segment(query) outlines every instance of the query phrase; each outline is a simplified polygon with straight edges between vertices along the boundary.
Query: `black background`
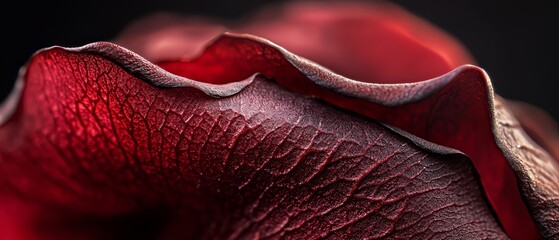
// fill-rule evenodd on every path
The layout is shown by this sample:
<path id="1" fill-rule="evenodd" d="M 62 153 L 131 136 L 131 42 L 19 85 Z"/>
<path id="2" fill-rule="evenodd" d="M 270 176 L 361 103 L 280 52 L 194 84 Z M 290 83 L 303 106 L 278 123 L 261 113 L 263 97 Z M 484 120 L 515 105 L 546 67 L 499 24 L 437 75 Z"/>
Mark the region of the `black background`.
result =
<path id="1" fill-rule="evenodd" d="M 559 101 L 557 100 L 559 57 L 556 52 L 558 42 L 554 36 L 559 32 L 557 4 L 553 1 L 520 1 L 518 5 L 508 1 L 450 1 L 446 0 L 408 1 L 396 1 L 409 10 L 451 33 L 463 42 L 480 64 L 490 75 L 497 93 L 507 98 L 529 102 L 547 110 L 555 119 L 559 119 Z M 12 2 L 14 7 L 3 6 L 2 25 L 2 78 L 0 82 L 0 99 L 4 98 L 11 89 L 19 68 L 38 49 L 54 45 L 69 46 L 80 46 L 91 42 L 111 39 L 129 23 L 135 19 L 157 11 L 170 11 L 184 14 L 207 15 L 218 18 L 229 19 L 244 16 L 264 5 L 264 1 L 213 1 L 209 0 L 197 1 L 148 1 L 142 0 L 118 2 L 120 1 L 62 1 L 33 3 L 24 1 Z"/>

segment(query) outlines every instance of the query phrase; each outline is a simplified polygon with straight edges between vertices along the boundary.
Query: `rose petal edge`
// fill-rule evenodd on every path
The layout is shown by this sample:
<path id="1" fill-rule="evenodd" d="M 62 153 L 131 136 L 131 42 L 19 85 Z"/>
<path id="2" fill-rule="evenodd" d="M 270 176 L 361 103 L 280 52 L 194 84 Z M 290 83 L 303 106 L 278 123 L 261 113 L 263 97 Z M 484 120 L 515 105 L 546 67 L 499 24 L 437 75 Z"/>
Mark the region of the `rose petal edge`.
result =
<path id="1" fill-rule="evenodd" d="M 312 61 L 296 55 L 268 40 L 254 35 L 225 32 L 209 43 L 210 46 L 222 39 L 236 39 L 253 41 L 273 48 L 281 53 L 283 57 L 302 73 L 316 84 L 344 95 L 360 98 L 373 102 L 388 106 L 400 105 L 420 100 L 445 86 L 454 76 L 468 68 L 478 68 L 473 65 L 465 64 L 445 74 L 435 78 L 413 83 L 384 84 L 363 82 L 344 77 Z M 259 72 L 255 72 L 248 78 L 224 84 L 215 84 L 199 81 L 171 73 L 122 46 L 109 42 L 96 42 L 79 47 L 71 47 L 53 46 L 39 50 L 31 56 L 30 60 L 41 53 L 56 49 L 60 49 L 71 52 L 96 54 L 116 63 L 137 77 L 157 87 L 191 87 L 202 91 L 211 97 L 226 97 L 237 93 L 251 83 Z M 4 102 L 0 103 L 0 125 L 7 121 L 17 106 L 24 83 L 24 76 L 28 62 L 20 70 L 15 86 Z M 391 93 L 388 97 L 379 95 L 378 93 Z"/>
<path id="2" fill-rule="evenodd" d="M 291 53 L 267 40 L 252 35 L 225 33 L 214 41 L 208 48 L 222 40 L 243 41 L 250 41 L 270 47 L 281 53 L 282 57 L 314 84 L 349 98 L 356 98 L 387 107 L 400 106 L 420 101 L 426 98 L 460 79 L 456 76 L 463 74 L 478 74 L 477 80 L 481 81 L 485 91 L 491 129 L 495 142 L 514 172 L 520 186 L 522 196 L 529 209 L 536 212 L 534 217 L 544 237 L 553 237 L 558 235 L 559 229 L 556 223 L 559 215 L 559 208 L 556 201 L 559 195 L 559 187 L 553 184 L 553 179 L 559 176 L 559 168 L 548 153 L 531 142 L 530 138 L 519 128 L 515 119 L 495 96 L 487 73 L 481 68 L 471 65 L 461 66 L 446 74 L 432 79 L 416 83 L 396 84 L 388 84 L 366 83 L 346 78 L 330 71 L 315 63 Z M 75 48 L 65 48 L 56 46 L 38 51 L 35 55 L 55 48 L 73 52 L 96 54 L 116 63 L 134 75 L 151 84 L 160 87 L 190 87 L 198 89 L 213 97 L 225 97 L 235 94 L 250 84 L 258 73 L 253 73 L 249 78 L 224 84 L 215 84 L 198 81 L 171 73 L 120 46 L 106 42 L 98 42 Z M 0 125 L 6 122 L 17 109 L 17 103 L 24 85 L 22 76 L 26 73 L 23 67 L 15 87 L 10 96 L 0 107 Z M 509 141 L 512 134 L 515 140 L 525 142 L 530 145 L 531 151 L 517 152 L 526 145 L 520 146 L 513 141 Z M 520 159 L 520 156 L 527 158 L 537 166 L 545 166 L 541 168 L 536 168 Z M 502 118 L 511 122 L 501 122 Z M 543 210 L 540 206 L 545 206 Z"/>

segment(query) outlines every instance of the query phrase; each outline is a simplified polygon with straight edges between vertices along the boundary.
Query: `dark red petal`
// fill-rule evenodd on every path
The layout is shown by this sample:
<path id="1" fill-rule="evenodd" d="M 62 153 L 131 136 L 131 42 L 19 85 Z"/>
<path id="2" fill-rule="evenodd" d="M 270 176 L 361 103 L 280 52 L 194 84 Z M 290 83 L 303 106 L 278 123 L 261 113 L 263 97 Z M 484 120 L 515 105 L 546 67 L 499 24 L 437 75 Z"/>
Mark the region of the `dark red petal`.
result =
<path id="1" fill-rule="evenodd" d="M 266 58 L 274 59 L 274 55 L 256 47 L 233 51 L 241 57 L 237 59 L 228 55 L 227 51 L 202 56 L 186 65 L 176 62 L 165 62 L 160 65 L 170 71 L 197 79 L 217 83 L 222 83 L 244 78 L 255 71 L 261 71 L 268 76 L 272 76 L 285 86 L 298 92 L 320 97 L 338 105 L 390 123 L 432 141 L 459 149 L 472 156 L 482 176 L 489 198 L 510 236 L 521 238 L 534 235 L 537 231 L 516 187 L 516 180 L 504 157 L 509 150 L 499 148 L 494 135 L 492 119 L 492 90 L 485 75 L 478 69 L 466 67 L 452 72 L 451 75 L 461 74 L 458 83 L 453 83 L 440 93 L 444 98 L 439 101 L 439 94 L 420 103 L 398 108 L 395 114 L 390 109 L 377 113 L 385 107 L 371 107 L 370 101 L 390 106 L 423 99 L 433 91 L 444 86 L 453 76 L 447 76 L 433 80 L 431 84 L 422 84 L 406 87 L 399 86 L 371 87 L 366 84 L 359 84 L 321 70 L 313 72 L 306 69 L 304 60 L 298 69 L 315 80 L 316 85 L 326 86 L 338 94 L 320 90 L 304 82 L 307 76 L 298 76 L 282 65 L 267 71 L 263 70 L 268 63 Z M 359 81 L 380 83 L 413 82 L 441 75 L 464 63 L 473 62 L 467 52 L 453 39 L 427 23 L 391 4 L 299 3 L 273 8 L 250 20 L 248 25 L 234 26 L 233 29 L 257 34 L 271 39 L 287 49 L 319 63 L 342 75 Z M 226 59 L 225 64 L 232 63 L 224 69 L 238 69 L 236 61 L 245 61 L 244 55 L 253 51 L 266 55 L 264 59 L 254 60 L 252 64 L 257 64 L 225 77 L 220 76 L 224 66 L 220 61 Z M 523 193 L 530 205 L 541 205 L 555 216 L 559 211 L 556 204 L 551 204 L 558 194 L 546 190 L 542 201 L 533 199 L 528 192 Z M 542 212 L 536 219 L 545 231 L 557 233 L 556 227 L 542 222 L 554 223 L 553 218 L 545 217 Z M 529 171 L 550 171 L 545 176 L 556 176 L 557 166 L 553 164 L 548 169 L 532 170 L 527 166 L 516 170 L 518 175 L 526 175 Z M 545 159 L 529 165 L 546 166 L 550 159 Z M 526 180 L 521 184 L 536 186 L 532 182 L 542 182 L 536 179 Z M 208 74 L 204 69 L 209 65 L 219 66 Z M 368 100 L 364 101 L 341 97 L 337 94 Z M 442 105 L 433 114 L 431 104 Z M 210 46 L 210 51 L 218 52 L 219 47 Z M 445 129 L 463 137 L 451 136 Z M 443 105 L 455 95 L 450 105 Z M 291 62 L 297 67 L 297 57 L 293 57 L 295 63 Z M 434 120 L 437 127 L 429 127 Z M 489 150 L 479 149 L 480 144 Z M 547 187 L 537 185 L 538 189 Z M 140 52 L 144 47 L 137 47 Z"/>
<path id="2" fill-rule="evenodd" d="M 227 27 L 230 31 L 248 33 L 266 38 L 296 54 L 314 61 L 343 76 L 361 81 L 383 83 L 415 82 L 439 76 L 463 64 L 476 63 L 465 49 L 456 39 L 430 24 L 395 5 L 385 2 L 368 3 L 316 2 L 294 2 L 289 4 L 274 6 L 240 22 L 227 22 Z M 152 61 L 171 60 L 190 58 L 199 53 L 202 45 L 221 29 L 226 28 L 216 23 L 201 22 L 198 18 L 158 14 L 139 21 L 132 25 L 117 38 L 116 42 L 136 52 Z"/>
<path id="3" fill-rule="evenodd" d="M 210 22 L 206 19 L 192 18 L 186 18 L 181 16 L 163 13 L 159 13 L 144 19 L 137 21 L 132 24 L 119 35 L 114 42 L 124 46 L 133 51 L 138 53 L 150 61 L 157 61 L 173 59 L 192 58 L 197 54 L 201 53 L 206 44 L 220 34 L 225 31 L 225 27 L 219 24 Z"/>
<path id="4" fill-rule="evenodd" d="M 162 62 L 161 67 L 178 74 L 208 82 L 223 83 L 241 79 L 255 72 L 274 78 L 277 82 L 293 91 L 318 97 L 345 109 L 352 110 L 403 129 L 415 135 L 433 142 L 460 150 L 471 157 L 478 170 L 488 198 L 509 236 L 516 238 L 533 238 L 539 234 L 531 217 L 537 221 L 542 232 L 550 236 L 556 234 L 554 221 L 541 213 L 532 212 L 532 217 L 528 210 L 542 208 L 549 212 L 557 212 L 558 206 L 554 199 L 558 196 L 559 187 L 551 181 L 559 176 L 559 166 L 541 147 L 530 143 L 529 137 L 520 132 L 512 143 L 499 133 L 505 128 L 498 123 L 514 121 L 513 117 L 502 117 L 495 114 L 493 93 L 489 79 L 483 70 L 473 66 L 464 66 L 440 77 L 423 82 L 403 84 L 378 84 L 355 81 L 333 73 L 309 61 L 288 52 L 284 49 L 262 39 L 245 35 L 229 35 L 215 40 L 199 58 L 183 62 Z M 525 143 L 535 151 L 516 152 L 516 145 Z M 522 188 L 522 197 L 517 186 L 517 177 Z M 548 166 L 544 168 L 532 168 L 529 166 Z M 522 198 L 527 199 L 528 209 Z M 531 177 L 532 172 L 541 173 Z M 512 132 L 522 131 L 513 128 Z M 251 64 L 241 65 L 243 61 Z M 204 72 L 204 69 L 216 70 Z"/>
<path id="5" fill-rule="evenodd" d="M 356 2 L 300 2 L 284 5 L 280 8 L 275 7 L 265 10 L 242 26 L 233 29 L 263 37 L 272 41 L 294 53 L 314 61 L 343 76 L 360 81 L 382 83 L 394 83 L 415 82 L 439 76 L 461 65 L 476 63 L 460 42 L 435 26 L 391 3 L 379 1 L 374 3 Z"/>
<path id="6" fill-rule="evenodd" d="M 546 150 L 557 160 L 559 160 L 559 127 L 552 117 L 542 110 L 534 106 L 524 103 L 510 100 L 506 102 L 513 114 L 518 120 L 522 127 L 535 142 Z"/>
<path id="7" fill-rule="evenodd" d="M 559 159 L 556 159 L 532 140 L 524 131 L 521 124 L 516 120 L 511 111 L 504 102 L 503 98 L 495 98 L 495 118 L 498 128 L 495 128 L 495 133 L 500 147 L 504 149 L 504 153 L 516 174 L 519 180 L 519 187 L 530 211 L 537 222 L 542 235 L 547 239 L 555 239 L 559 237 Z M 552 153 L 557 152 L 557 144 L 542 138 L 541 141 L 546 144 L 545 146 L 550 148 Z M 556 128 L 550 128 L 547 135 L 551 135 Z M 529 131 L 534 129 L 527 128 Z"/>
<path id="8" fill-rule="evenodd" d="M 10 204 L 0 204 L 1 212 L 17 216 L 18 224 L 28 233 L 35 231 L 41 239 L 79 238 L 140 237 L 224 239 L 229 238 L 278 238 L 313 239 L 319 237 L 338 239 L 385 237 L 390 238 L 447 238 L 492 239 L 506 238 L 486 205 L 470 161 L 459 152 L 427 142 L 357 115 L 289 91 L 262 77 L 248 78 L 241 92 L 226 98 L 212 98 L 202 92 L 208 92 L 214 95 L 232 95 L 231 85 L 218 86 L 170 75 L 128 51 L 108 43 L 98 43 L 77 49 L 54 48 L 39 52 L 30 61 L 21 81 L 26 82 L 18 105 L 7 106 L 0 114 L 4 116 L 0 131 L 0 198 Z M 223 37 L 212 46 L 232 54 L 231 49 L 263 49 L 234 57 L 251 57 L 255 62 L 245 60 L 238 64 L 263 67 L 263 72 L 270 71 L 270 66 L 254 64 L 259 57 L 266 56 L 280 69 L 289 68 L 288 74 L 298 73 L 276 49 L 252 39 Z M 164 87 L 185 86 L 189 88 L 157 88 L 149 83 Z M 218 56 L 210 48 L 203 56 Z"/>

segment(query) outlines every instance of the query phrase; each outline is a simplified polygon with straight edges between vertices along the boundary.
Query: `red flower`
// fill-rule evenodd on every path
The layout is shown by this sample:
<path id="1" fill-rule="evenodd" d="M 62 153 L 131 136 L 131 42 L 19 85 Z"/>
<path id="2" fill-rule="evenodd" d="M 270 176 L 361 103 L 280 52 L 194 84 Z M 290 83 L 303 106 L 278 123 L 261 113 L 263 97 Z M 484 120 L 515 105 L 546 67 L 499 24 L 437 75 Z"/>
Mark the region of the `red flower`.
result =
<path id="1" fill-rule="evenodd" d="M 100 42 L 77 48 L 55 47 L 39 51 L 29 60 L 11 97 L 0 107 L 0 223 L 5 239 L 115 238 L 212 239 L 294 238 L 298 239 L 427 238 L 556 238 L 559 234 L 559 155 L 556 124 L 534 108 L 508 103 L 494 94 L 488 77 L 483 70 L 470 64 L 474 63 L 466 51 L 450 37 L 392 4 L 300 3 L 267 10 L 251 20 L 226 27 L 197 20 L 162 15 L 137 23 L 115 41 L 139 54 L 112 43 Z M 226 29 L 235 33 L 221 33 Z"/>

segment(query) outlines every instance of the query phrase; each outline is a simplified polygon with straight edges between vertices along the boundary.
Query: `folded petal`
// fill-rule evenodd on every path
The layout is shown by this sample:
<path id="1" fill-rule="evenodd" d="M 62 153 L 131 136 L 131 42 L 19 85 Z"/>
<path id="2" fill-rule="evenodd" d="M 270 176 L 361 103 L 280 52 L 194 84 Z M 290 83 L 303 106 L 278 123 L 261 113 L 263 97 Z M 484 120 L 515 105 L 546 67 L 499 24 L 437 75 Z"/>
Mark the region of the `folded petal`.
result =
<path id="1" fill-rule="evenodd" d="M 346 77 L 361 81 L 383 83 L 397 83 L 414 82 L 432 78 L 444 74 L 461 65 L 475 63 L 472 57 L 456 39 L 434 26 L 393 4 L 386 2 L 367 3 L 319 2 L 296 2 L 273 6 L 256 13 L 254 17 L 250 17 L 238 22 L 230 21 L 220 24 L 215 21 L 202 21 L 201 18 L 180 16 L 169 14 L 157 14 L 136 22 L 119 35 L 115 42 L 132 50 L 152 61 L 184 59 L 194 58 L 200 51 L 205 42 L 217 36 L 219 32 L 225 29 L 260 36 L 270 40 L 298 55 L 309 59 L 324 66 L 333 71 Z"/>
<path id="2" fill-rule="evenodd" d="M 558 237 L 559 195 L 559 165 L 555 158 L 557 146 L 525 119 L 517 121 L 503 101 L 494 94 L 488 77 L 482 69 L 468 65 L 452 69 L 464 63 L 473 62 L 467 53 L 452 39 L 392 5 L 377 6 L 336 4 L 317 6 L 312 3 L 304 3 L 282 11 L 282 22 L 256 17 L 262 21 L 236 25 L 231 28 L 267 36 L 303 57 L 294 54 L 264 39 L 248 35 L 227 34 L 218 38 L 196 57 L 206 40 L 223 28 L 214 23 L 198 28 L 180 21 L 168 32 L 158 35 L 147 29 L 123 35 L 119 42 L 158 62 L 165 71 L 131 52 L 111 44 L 99 43 L 76 49 L 50 49 L 37 54 L 31 61 L 20 83 L 27 82 L 25 90 L 17 91 L 0 109 L 0 141 L 6 150 L 0 154 L 0 170 L 4 171 L 2 190 L 9 196 L 22 195 L 12 206 L 21 206 L 20 199 L 27 199 L 34 204 L 41 198 L 77 216 L 93 216 L 98 220 L 140 212 L 144 219 L 152 213 L 179 206 L 202 220 L 173 216 L 173 224 L 156 227 L 170 233 L 185 226 L 192 226 L 188 232 L 194 236 L 264 236 L 277 237 L 294 235 L 299 237 L 342 236 L 372 237 L 385 236 L 405 237 L 464 236 L 494 238 L 503 237 L 477 196 L 476 184 L 466 185 L 467 192 L 436 192 L 447 200 L 423 200 L 435 206 L 459 200 L 450 195 L 463 196 L 468 203 L 456 204 L 461 210 L 451 210 L 459 216 L 472 212 L 480 216 L 478 224 L 472 223 L 469 215 L 464 217 L 465 225 L 455 226 L 456 220 L 443 219 L 450 213 L 436 211 L 379 217 L 392 222 L 383 228 L 383 221 L 371 216 L 383 211 L 369 204 L 378 198 L 366 198 L 369 203 L 347 201 L 356 196 L 354 190 L 371 186 L 361 180 L 373 178 L 372 183 L 404 184 L 405 199 L 415 196 L 416 185 L 387 170 L 374 177 L 380 162 L 389 162 L 376 153 L 368 157 L 367 150 L 380 151 L 376 141 L 387 138 L 409 143 L 402 148 L 386 148 L 385 152 L 417 156 L 423 151 L 429 156 L 420 159 L 451 158 L 461 166 L 450 169 L 439 166 L 439 160 L 433 169 L 446 169 L 425 180 L 425 188 L 445 174 L 471 176 L 471 172 L 456 149 L 466 154 L 477 170 L 486 197 L 507 235 L 516 239 L 553 238 Z M 340 108 L 366 116 L 369 120 L 311 100 L 302 95 L 320 99 Z M 327 144 L 345 142 L 351 134 L 349 141 L 365 149 Z M 416 158 L 408 156 L 402 165 L 414 169 Z M 334 133 L 332 140 L 318 141 L 320 133 Z M 365 122 L 367 127 L 340 116 L 345 114 Z M 311 181 L 322 181 L 336 186 L 314 186 Z M 441 230 L 436 223 L 441 221 L 454 230 Z M 244 139 L 241 146 L 219 144 Z M 317 149 L 325 149 L 323 157 L 314 157 Z M 201 225 L 210 229 L 209 233 L 195 231 Z M 343 169 L 356 169 L 348 179 Z M 100 199 L 108 203 L 104 206 L 93 206 Z M 227 99 L 211 99 L 200 92 Z M 7 212 L 19 212 L 20 207 L 10 207 Z M 143 41 L 145 34 L 155 36 L 148 41 Z M 344 161 L 331 160 L 338 153 Z M 242 151 L 232 162 L 230 155 Z M 384 181 L 385 174 L 396 182 Z M 352 181 L 349 193 L 345 181 Z M 399 216 L 404 228 L 397 227 Z M 359 134 L 354 132 L 370 132 L 370 136 Z M 277 85 L 264 80 L 262 76 L 274 81 Z M 236 233 L 230 226 L 244 230 Z M 523 131 L 523 125 L 535 142 Z M 373 119 L 385 123 L 378 126 Z M 28 212 L 19 216 L 35 216 Z"/>
<path id="3" fill-rule="evenodd" d="M 536 107 L 526 103 L 507 100 L 506 104 L 509 108 L 522 127 L 535 142 L 546 150 L 557 160 L 559 160 L 559 128 L 557 124 L 549 114 Z"/>
<path id="4" fill-rule="evenodd" d="M 439 77 L 420 82 L 401 84 L 381 84 L 356 81 L 334 73 L 323 67 L 296 55 L 266 40 L 253 36 L 229 34 L 214 41 L 201 56 L 190 61 L 162 62 L 160 66 L 178 74 L 211 82 L 230 82 L 237 78 L 257 72 L 274 79 L 281 85 L 295 92 L 319 98 L 344 109 L 351 110 L 402 129 L 426 140 L 462 151 L 470 157 L 479 173 L 487 197 L 509 237 L 522 239 L 539 237 L 540 231 L 546 237 L 557 236 L 557 226 L 559 186 L 556 180 L 559 175 L 559 164 L 543 149 L 531 140 L 520 127 L 513 127 L 516 120 L 504 106 L 496 99 L 488 76 L 482 69 L 467 64 Z M 218 70 L 198 74 L 205 69 L 214 69 L 217 64 Z"/>
<path id="5" fill-rule="evenodd" d="M 125 49 L 109 43 L 98 43 L 75 49 L 51 48 L 37 53 L 30 61 L 21 78 L 22 88 L 16 103 L 0 112 L 4 120 L 0 127 L 0 194 L 1 198 L 0 217 L 17 216 L 13 225 L 42 239 L 79 238 L 183 238 L 192 239 L 277 238 L 312 239 L 321 237 L 333 239 L 362 238 L 506 238 L 486 203 L 471 162 L 460 152 L 430 143 L 361 116 L 290 91 L 260 76 L 249 77 L 241 91 L 231 96 L 231 85 L 215 85 L 170 74 Z M 271 47 L 250 39 L 227 37 L 213 45 L 230 52 L 222 40 L 234 41 L 236 47 L 263 47 L 273 51 L 278 64 L 284 64 L 286 59 Z M 228 98 L 213 98 L 203 92 L 218 96 L 220 92 Z M 261 56 L 254 52 L 251 59 Z"/>

